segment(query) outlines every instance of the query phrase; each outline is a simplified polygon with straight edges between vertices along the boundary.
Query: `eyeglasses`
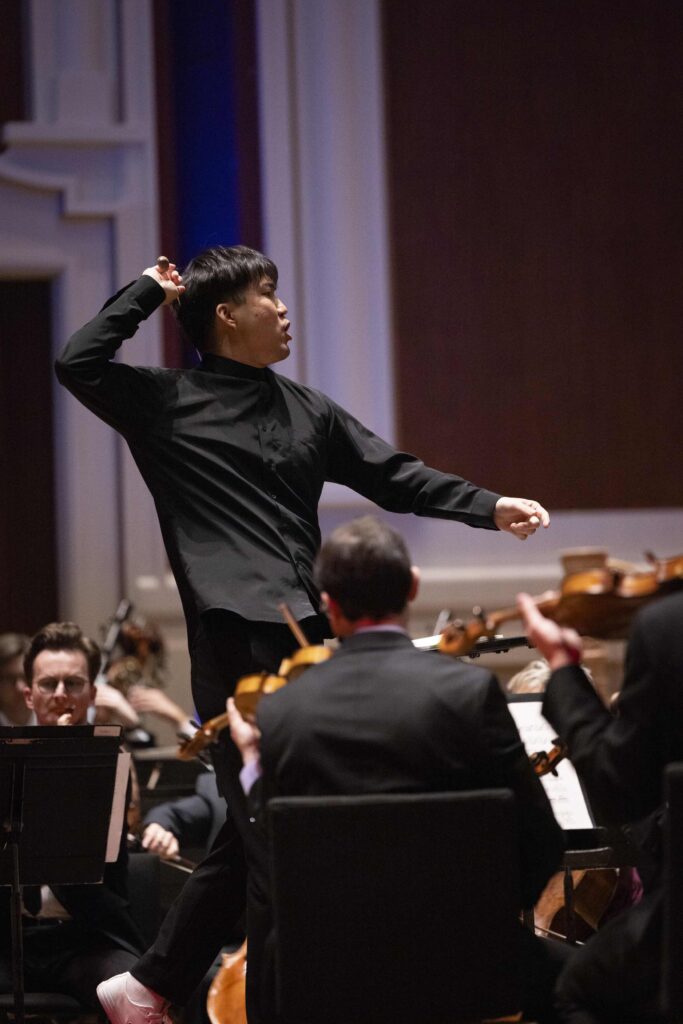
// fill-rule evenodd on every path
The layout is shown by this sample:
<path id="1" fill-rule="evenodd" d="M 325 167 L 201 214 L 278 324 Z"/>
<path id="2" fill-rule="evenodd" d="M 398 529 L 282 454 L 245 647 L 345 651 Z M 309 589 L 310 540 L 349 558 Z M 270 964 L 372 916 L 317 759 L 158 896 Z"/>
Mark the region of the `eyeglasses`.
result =
<path id="1" fill-rule="evenodd" d="M 84 690 L 88 683 L 85 679 L 75 677 L 63 679 L 47 678 L 42 679 L 36 683 L 38 690 L 45 695 L 51 695 L 55 693 L 60 683 L 63 683 L 66 693 L 70 696 L 77 696 L 83 693 Z"/>

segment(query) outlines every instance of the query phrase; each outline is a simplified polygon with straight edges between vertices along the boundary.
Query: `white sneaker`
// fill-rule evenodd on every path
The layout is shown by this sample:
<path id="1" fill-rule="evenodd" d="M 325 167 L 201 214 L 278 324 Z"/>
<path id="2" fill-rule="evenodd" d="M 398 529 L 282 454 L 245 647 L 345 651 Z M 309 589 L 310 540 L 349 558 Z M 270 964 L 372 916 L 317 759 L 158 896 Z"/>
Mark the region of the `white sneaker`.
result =
<path id="1" fill-rule="evenodd" d="M 111 1024 L 171 1024 L 171 1019 L 168 1014 L 169 1002 L 159 995 L 141 985 L 129 972 L 115 976 L 100 983 L 97 987 L 97 996 Z"/>

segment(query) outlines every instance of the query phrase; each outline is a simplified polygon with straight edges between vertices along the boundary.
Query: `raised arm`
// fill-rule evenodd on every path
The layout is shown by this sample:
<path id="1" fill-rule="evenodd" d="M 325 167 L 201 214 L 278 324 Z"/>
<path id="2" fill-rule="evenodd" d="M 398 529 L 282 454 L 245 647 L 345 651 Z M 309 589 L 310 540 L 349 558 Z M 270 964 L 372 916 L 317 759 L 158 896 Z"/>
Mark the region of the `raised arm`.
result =
<path id="1" fill-rule="evenodd" d="M 581 642 L 576 633 L 544 618 L 527 595 L 520 595 L 519 599 L 529 637 L 549 662 L 553 671 L 544 697 L 543 712 L 568 747 L 569 755 L 587 790 L 593 806 L 601 820 L 622 824 L 648 814 L 657 808 L 662 798 L 662 772 L 666 755 L 667 722 L 675 722 L 675 714 L 667 703 L 666 670 L 659 664 L 649 632 L 661 613 L 655 603 L 645 609 L 635 620 L 626 656 L 626 671 L 616 716 L 608 711 L 580 666 Z M 674 664 L 662 658 L 663 666 Z"/>
<path id="2" fill-rule="evenodd" d="M 160 305 L 171 302 L 182 293 L 183 288 L 174 265 L 170 263 L 168 271 L 148 267 L 141 277 L 109 300 L 100 313 L 72 336 L 55 364 L 57 377 L 78 399 L 100 418 L 125 434 L 143 426 L 153 416 L 160 392 L 159 370 L 133 367 L 113 361 L 121 343 L 135 334 L 141 322 L 148 318 Z"/>

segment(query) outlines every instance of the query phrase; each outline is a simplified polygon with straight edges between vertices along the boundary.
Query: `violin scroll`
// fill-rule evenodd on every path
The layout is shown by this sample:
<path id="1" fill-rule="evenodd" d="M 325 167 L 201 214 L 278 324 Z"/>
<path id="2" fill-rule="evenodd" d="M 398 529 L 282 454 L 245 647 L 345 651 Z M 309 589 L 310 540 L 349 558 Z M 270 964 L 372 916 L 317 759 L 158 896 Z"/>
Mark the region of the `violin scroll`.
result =
<path id="1" fill-rule="evenodd" d="M 210 744 L 214 742 L 218 735 L 229 723 L 227 712 L 206 721 L 190 738 L 182 738 L 176 756 L 181 760 L 191 760 L 196 757 Z"/>
<path id="2" fill-rule="evenodd" d="M 557 776 L 557 765 L 564 759 L 568 757 L 568 747 L 558 738 L 553 739 L 553 745 L 549 751 L 538 751 L 529 755 L 529 759 L 536 775 L 540 777 L 550 774 Z"/>

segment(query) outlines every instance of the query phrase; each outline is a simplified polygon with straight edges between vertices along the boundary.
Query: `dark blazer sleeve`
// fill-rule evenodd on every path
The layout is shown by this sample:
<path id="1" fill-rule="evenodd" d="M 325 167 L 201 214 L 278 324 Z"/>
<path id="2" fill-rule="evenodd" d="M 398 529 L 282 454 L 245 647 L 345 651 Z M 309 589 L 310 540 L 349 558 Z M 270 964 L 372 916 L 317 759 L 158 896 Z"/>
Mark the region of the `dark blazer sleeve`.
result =
<path id="1" fill-rule="evenodd" d="M 144 276 L 113 297 L 97 315 L 71 337 L 55 364 L 58 380 L 80 401 L 96 415 L 123 434 L 129 434 L 144 428 L 154 416 L 162 401 L 162 371 L 151 368 L 133 367 L 113 360 L 122 342 L 135 334 L 141 322 L 163 303 L 164 291 L 151 277 Z"/>
<path id="2" fill-rule="evenodd" d="M 585 786 L 594 809 L 600 820 L 616 824 L 631 822 L 653 812 L 662 801 L 662 772 L 666 757 L 666 736 L 675 724 L 667 720 L 666 678 L 658 664 L 658 645 L 667 643 L 666 637 L 656 635 L 658 610 L 654 604 L 635 620 L 627 651 L 624 682 L 619 699 L 616 718 L 607 711 L 583 671 L 575 665 L 553 672 L 544 698 L 543 713 L 567 745 L 572 760 Z"/>
<path id="3" fill-rule="evenodd" d="M 203 798 L 195 794 L 177 800 L 161 804 L 152 808 L 146 815 L 143 823 L 145 828 L 152 823 L 158 824 L 176 837 L 180 845 L 202 846 L 206 843 L 211 825 L 211 809 Z"/>

